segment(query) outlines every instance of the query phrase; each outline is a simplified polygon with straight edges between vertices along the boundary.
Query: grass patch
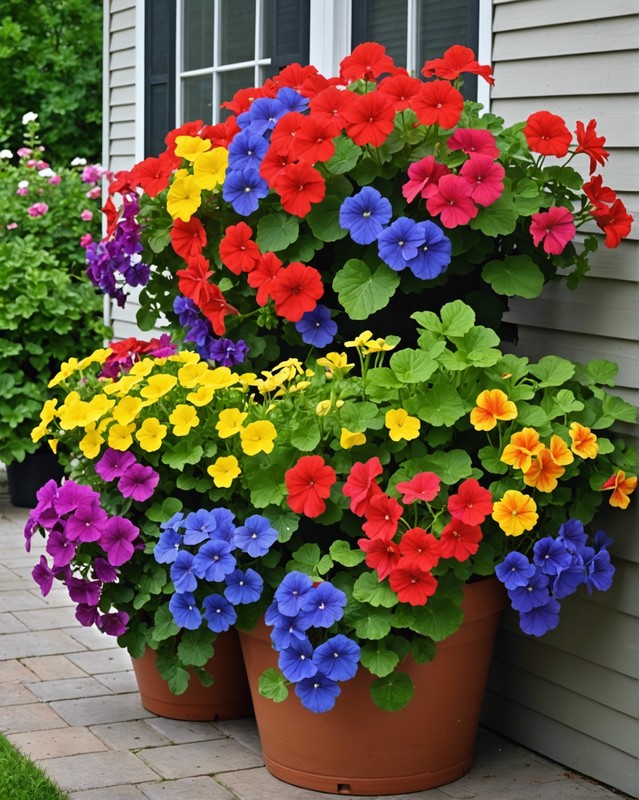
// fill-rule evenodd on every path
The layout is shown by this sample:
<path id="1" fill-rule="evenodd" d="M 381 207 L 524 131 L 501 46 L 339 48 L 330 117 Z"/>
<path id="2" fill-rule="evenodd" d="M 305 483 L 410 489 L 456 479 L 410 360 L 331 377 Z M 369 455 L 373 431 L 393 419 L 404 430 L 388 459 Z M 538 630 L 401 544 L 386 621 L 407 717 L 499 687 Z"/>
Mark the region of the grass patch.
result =
<path id="1" fill-rule="evenodd" d="M 29 759 L 20 753 L 4 736 L 0 735 L 0 799 L 5 800 L 68 800 L 68 795 L 57 786 Z"/>

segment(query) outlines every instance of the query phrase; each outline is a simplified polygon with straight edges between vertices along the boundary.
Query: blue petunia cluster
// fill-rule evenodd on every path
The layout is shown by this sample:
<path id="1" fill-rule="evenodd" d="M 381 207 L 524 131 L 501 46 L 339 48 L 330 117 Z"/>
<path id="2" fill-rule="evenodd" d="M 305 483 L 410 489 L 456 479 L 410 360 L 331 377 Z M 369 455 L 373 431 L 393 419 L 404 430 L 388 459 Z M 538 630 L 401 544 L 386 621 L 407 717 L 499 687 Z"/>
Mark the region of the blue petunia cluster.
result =
<path id="1" fill-rule="evenodd" d="M 252 515 L 245 520 L 243 525 L 236 525 L 234 514 L 227 508 L 216 508 L 211 510 L 200 509 L 185 516 L 179 512 L 162 524 L 160 537 L 154 549 L 155 560 L 159 563 L 170 564 L 170 575 L 175 591 L 169 602 L 169 608 L 176 624 L 188 630 L 197 630 L 204 622 L 216 633 L 227 631 L 237 620 L 236 606 L 253 603 L 260 599 L 263 589 L 263 580 L 257 572 L 250 568 L 243 570 L 238 567 L 235 553 L 239 551 L 254 557 L 265 555 L 278 537 L 278 532 L 271 525 L 268 519 L 259 515 Z M 198 601 L 195 594 L 198 589 L 207 591 L 206 595 Z M 211 584 L 218 584 L 217 591 L 209 591 Z"/>
<path id="2" fill-rule="evenodd" d="M 285 678 L 295 685 L 295 692 L 304 706 L 315 713 L 322 713 L 332 709 L 341 690 L 338 683 L 353 678 L 357 672 L 360 658 L 360 649 L 357 643 L 343 634 L 336 634 L 314 647 L 309 634 L 313 629 L 329 629 L 342 618 L 347 596 L 328 581 L 315 585 L 306 574 L 292 570 L 280 583 L 265 616 L 266 623 L 272 627 L 271 638 L 274 648 L 279 652 L 278 665 Z"/>
<path id="3" fill-rule="evenodd" d="M 180 324 L 186 331 L 185 340 L 194 342 L 198 354 L 205 359 L 214 361 L 221 366 L 231 367 L 243 362 L 249 350 L 248 345 L 242 339 L 235 342 L 230 339 L 215 336 L 211 325 L 208 320 L 202 317 L 196 305 L 191 299 L 178 294 L 173 301 L 173 311 L 178 317 Z"/>
<path id="4" fill-rule="evenodd" d="M 596 533 L 590 545 L 581 520 L 571 519 L 561 526 L 556 537 L 544 537 L 534 544 L 532 561 L 519 552 L 510 552 L 496 568 L 496 575 L 506 588 L 513 609 L 519 612 L 521 629 L 527 634 L 541 636 L 559 624 L 560 600 L 575 592 L 579 585 L 585 584 L 590 594 L 594 589 L 605 591 L 610 588 L 614 571 L 607 548 L 612 542 L 602 530 Z"/>
<path id="5" fill-rule="evenodd" d="M 340 208 L 339 218 L 340 226 L 348 231 L 354 242 L 367 245 L 377 241 L 379 257 L 393 270 L 400 271 L 408 267 L 416 277 L 426 280 L 434 278 L 443 273 L 451 261 L 452 247 L 451 242 L 438 225 L 430 221 L 417 222 L 407 217 L 400 217 L 391 222 L 392 208 L 389 200 L 373 187 L 365 186 L 356 194 L 346 198 Z"/>

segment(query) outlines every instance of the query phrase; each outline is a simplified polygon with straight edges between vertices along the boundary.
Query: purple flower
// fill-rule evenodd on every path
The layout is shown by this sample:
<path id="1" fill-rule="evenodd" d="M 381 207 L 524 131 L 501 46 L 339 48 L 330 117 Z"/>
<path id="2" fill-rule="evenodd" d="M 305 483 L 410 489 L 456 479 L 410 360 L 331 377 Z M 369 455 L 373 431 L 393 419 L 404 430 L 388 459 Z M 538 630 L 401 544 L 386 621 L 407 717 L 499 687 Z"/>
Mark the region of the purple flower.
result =
<path id="1" fill-rule="evenodd" d="M 31 541 L 35 531 L 37 524 L 34 518 L 34 514 L 32 511 L 29 516 L 25 525 L 23 533 L 25 541 L 25 549 L 28 554 L 31 550 Z"/>
<path id="2" fill-rule="evenodd" d="M 319 304 L 311 311 L 305 312 L 300 320 L 295 323 L 296 330 L 301 334 L 302 339 L 305 343 L 315 347 L 322 348 L 331 344 L 337 332 L 337 325 L 331 318 L 331 312 L 326 306 Z"/>
<path id="3" fill-rule="evenodd" d="M 161 533 L 159 539 L 154 548 L 153 553 L 155 560 L 159 563 L 174 563 L 181 546 L 183 537 L 173 529 L 167 529 Z"/>
<path id="4" fill-rule="evenodd" d="M 452 248 L 451 242 L 437 225 L 431 221 L 418 222 L 416 226 L 422 235 L 423 243 L 418 248 L 417 255 L 408 261 L 407 265 L 416 277 L 425 280 L 434 278 L 444 272 L 451 260 Z"/>
<path id="5" fill-rule="evenodd" d="M 303 600 L 301 610 L 307 621 L 309 627 L 318 627 L 328 628 L 342 618 L 347 599 L 343 591 L 336 588 L 329 582 L 325 581 L 314 587 L 306 594 Z"/>
<path id="6" fill-rule="evenodd" d="M 140 502 L 147 500 L 152 496 L 159 481 L 159 474 L 149 466 L 136 463 L 129 467 L 125 473 L 120 478 L 116 487 L 124 497 L 128 497 Z"/>
<path id="7" fill-rule="evenodd" d="M 243 170 L 232 170 L 228 171 L 224 181 L 223 190 L 223 199 L 231 204 L 235 212 L 243 216 L 248 216 L 259 208 L 259 200 L 267 196 L 269 189 L 268 185 L 256 169 L 245 169 Z"/>
<path id="8" fill-rule="evenodd" d="M 169 608 L 173 616 L 175 622 L 179 627 L 191 630 L 195 630 L 199 628 L 202 622 L 202 617 L 200 612 L 196 605 L 195 599 L 193 594 L 189 592 L 177 593 L 172 596 L 169 602 Z"/>
<path id="9" fill-rule="evenodd" d="M 211 539 L 203 544 L 194 558 L 193 571 L 198 578 L 213 582 L 221 581 L 236 568 L 236 559 L 231 553 L 233 545 L 222 539 Z"/>
<path id="10" fill-rule="evenodd" d="M 323 713 L 330 710 L 334 707 L 336 698 L 340 694 L 341 689 L 338 683 L 319 672 L 312 677 L 303 679 L 295 685 L 295 692 L 304 707 L 316 713 Z"/>
<path id="11" fill-rule="evenodd" d="M 209 359 L 216 361 L 220 365 L 229 367 L 234 366 L 243 362 L 249 349 L 247 344 L 242 339 L 235 342 L 229 339 L 223 338 L 216 338 L 209 341 L 207 349 L 207 355 Z"/>
<path id="12" fill-rule="evenodd" d="M 123 274 L 127 284 L 132 287 L 145 286 L 150 277 L 150 266 L 140 261 L 135 261 L 132 259 L 128 267 L 125 269 Z"/>
<path id="13" fill-rule="evenodd" d="M 543 573 L 552 576 L 556 576 L 564 569 L 568 568 L 572 564 L 571 555 L 566 548 L 564 542 L 550 537 L 545 537 L 535 542 L 533 549 L 533 560 L 536 566 L 540 568 Z"/>
<path id="14" fill-rule="evenodd" d="M 360 658 L 360 648 L 358 644 L 343 634 L 337 634 L 318 646 L 313 655 L 313 661 L 319 671 L 332 680 L 344 681 L 353 678 L 357 672 Z"/>
<path id="15" fill-rule="evenodd" d="M 417 256 L 418 248 L 425 243 L 423 233 L 414 220 L 406 217 L 400 217 L 380 233 L 378 240 L 378 250 L 380 258 L 395 271 L 401 271 L 407 266 L 407 262 Z"/>
<path id="16" fill-rule="evenodd" d="M 194 591 L 197 587 L 197 581 L 194 564 L 194 556 L 190 553 L 186 551 L 179 551 L 170 569 L 170 577 L 174 584 L 176 593 L 186 593 Z"/>
<path id="17" fill-rule="evenodd" d="M 43 597 L 47 596 L 52 587 L 55 576 L 55 571 L 49 568 L 47 560 L 45 556 L 41 555 L 38 563 L 33 569 L 31 574 L 34 580 L 40 587 L 41 593 Z"/>
<path id="18" fill-rule="evenodd" d="M 108 522 L 108 517 L 106 512 L 96 503 L 89 506 L 81 506 L 66 520 L 65 527 L 65 533 L 68 539 L 72 541 L 89 542 L 98 541 L 103 535 Z"/>
<path id="19" fill-rule="evenodd" d="M 495 572 L 498 579 L 504 584 L 506 589 L 510 590 L 527 585 L 530 578 L 536 573 L 536 569 L 523 554 L 516 552 L 512 552 L 507 555 L 502 563 L 496 565 Z"/>
<path id="20" fill-rule="evenodd" d="M 236 528 L 234 541 L 237 547 L 238 547 L 252 557 L 258 557 L 266 555 L 272 544 L 278 539 L 278 532 L 272 528 L 268 519 L 260 515 L 253 515 L 246 519 L 244 525 Z"/>
<path id="21" fill-rule="evenodd" d="M 226 585 L 224 592 L 225 597 L 234 605 L 247 604 L 254 602 L 260 599 L 263 588 L 263 578 L 254 570 L 249 568 L 244 572 L 238 569 L 228 574 L 225 579 Z"/>
<path id="22" fill-rule="evenodd" d="M 69 540 L 62 531 L 57 530 L 53 530 L 48 537 L 45 548 L 47 552 L 53 559 L 53 568 L 56 570 L 69 564 L 75 555 L 76 549 L 75 545 Z"/>
<path id="23" fill-rule="evenodd" d="M 117 571 L 105 558 L 98 557 L 93 560 L 93 570 L 96 578 L 104 583 L 109 583 L 114 582 L 117 578 Z"/>
<path id="24" fill-rule="evenodd" d="M 594 588 L 600 591 L 606 591 L 610 588 L 615 569 L 610 560 L 610 553 L 605 549 L 600 549 L 588 563 L 588 572 L 586 578 L 586 585 L 590 594 Z"/>
<path id="25" fill-rule="evenodd" d="M 297 640 L 291 643 L 289 647 L 280 651 L 278 659 L 278 665 L 285 678 L 292 682 L 296 682 L 305 678 L 309 678 L 313 676 L 317 673 L 317 667 L 313 661 L 313 649 L 308 637 L 303 640 Z"/>
<path id="26" fill-rule="evenodd" d="M 224 597 L 218 594 L 212 594 L 203 599 L 204 616 L 210 629 L 217 633 L 226 631 L 234 624 L 237 619 L 237 614 L 233 605 Z"/>
<path id="27" fill-rule="evenodd" d="M 55 481 L 51 479 L 36 492 L 37 504 L 30 515 L 30 519 L 33 519 L 35 525 L 38 525 L 50 531 L 59 519 L 59 514 L 55 509 L 53 504 L 58 492 L 59 488 Z M 30 540 L 32 533 L 32 528 L 29 532 L 29 540 L 26 544 L 30 544 Z M 31 546 L 26 547 L 28 553 Z M 25 539 L 27 534 L 25 529 Z"/>
<path id="28" fill-rule="evenodd" d="M 95 471 L 105 482 L 109 482 L 124 475 L 127 470 L 136 463 L 135 455 L 127 451 L 123 452 L 108 448 L 104 453 L 100 460 L 95 465 Z"/>
<path id="29" fill-rule="evenodd" d="M 75 616 L 82 626 L 89 627 L 93 625 L 97 625 L 100 615 L 96 606 L 79 603 L 75 612 Z"/>
<path id="30" fill-rule="evenodd" d="M 344 200 L 339 213 L 339 223 L 342 228 L 349 231 L 351 238 L 359 244 L 369 244 L 377 239 L 384 227 L 392 217 L 392 210 L 390 202 L 375 189 L 369 186 L 365 186 L 356 194 Z"/>
<path id="31" fill-rule="evenodd" d="M 291 571 L 283 578 L 274 595 L 279 610 L 281 614 L 292 617 L 296 616 L 300 611 L 305 598 L 312 588 L 313 584 L 309 576 L 298 571 Z"/>
<path id="32" fill-rule="evenodd" d="M 81 578 L 69 577 L 66 581 L 69 596 L 74 602 L 87 605 L 97 606 L 100 599 L 102 584 L 98 581 L 91 581 Z"/>
<path id="33" fill-rule="evenodd" d="M 184 521 L 184 526 L 185 530 L 184 537 L 184 544 L 189 545 L 197 544 L 209 538 L 212 533 L 215 529 L 217 524 L 214 516 L 209 512 L 203 509 L 189 514 Z"/>
<path id="34" fill-rule="evenodd" d="M 132 543 L 139 535 L 139 529 L 128 520 L 120 516 L 114 516 L 109 519 L 101 538 L 100 543 L 107 555 L 109 563 L 113 566 L 120 566 L 130 560 L 134 552 L 134 547 Z"/>
<path id="35" fill-rule="evenodd" d="M 549 597 L 543 605 L 536 606 L 526 611 L 520 612 L 520 626 L 523 632 L 535 636 L 541 636 L 550 630 L 556 628 L 559 623 L 559 617 L 560 605 L 558 601 Z"/>
<path id="36" fill-rule="evenodd" d="M 241 170 L 250 169 L 258 171 L 261 163 L 269 147 L 268 141 L 261 136 L 254 134 L 245 129 L 235 136 L 229 146 L 229 160 L 228 165 L 230 170 Z"/>
<path id="37" fill-rule="evenodd" d="M 126 632 L 129 619 L 129 615 L 122 610 L 117 612 L 109 612 L 100 616 L 96 623 L 97 627 L 107 635 L 120 636 Z"/>
<path id="38" fill-rule="evenodd" d="M 70 479 L 62 484 L 53 502 L 53 506 L 60 516 L 77 510 L 81 508 L 90 507 L 99 503 L 100 495 L 88 486 L 80 485 Z"/>

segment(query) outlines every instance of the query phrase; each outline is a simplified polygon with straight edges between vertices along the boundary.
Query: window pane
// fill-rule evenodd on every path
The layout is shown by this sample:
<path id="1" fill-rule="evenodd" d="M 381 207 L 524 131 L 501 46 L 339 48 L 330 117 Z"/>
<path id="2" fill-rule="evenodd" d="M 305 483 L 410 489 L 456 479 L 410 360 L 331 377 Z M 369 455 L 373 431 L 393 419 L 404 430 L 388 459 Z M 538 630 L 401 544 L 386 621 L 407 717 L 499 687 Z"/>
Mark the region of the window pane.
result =
<path id="1" fill-rule="evenodd" d="M 252 87 L 255 81 L 255 75 L 253 67 L 239 70 L 233 70 L 226 72 L 222 72 L 218 74 L 220 93 L 220 102 L 230 101 L 235 93 L 240 89 Z M 224 119 L 231 113 L 225 109 L 218 109 L 219 119 Z"/>
<path id="2" fill-rule="evenodd" d="M 222 65 L 245 61 L 254 60 L 255 54 L 255 0 L 220 0 L 221 17 L 220 22 L 222 35 L 221 40 L 220 61 Z"/>
<path id="3" fill-rule="evenodd" d="M 262 30 L 260 58 L 267 58 L 272 56 L 272 26 L 273 4 L 272 0 L 262 0 Z"/>
<path id="4" fill-rule="evenodd" d="M 213 118 L 212 101 L 212 75 L 204 75 L 201 76 L 182 79 L 182 118 L 184 122 L 201 119 L 206 123 L 211 122 Z"/>
<path id="5" fill-rule="evenodd" d="M 477 43 L 478 5 L 476 0 L 429 0 L 428 3 L 422 3 L 418 22 L 419 30 L 418 71 L 422 67 L 425 61 L 443 56 L 446 49 L 455 44 L 465 45 L 477 51 Z M 464 75 L 464 96 L 468 98 L 476 97 L 477 77 L 472 75 Z"/>
<path id="6" fill-rule="evenodd" d="M 183 25 L 183 67 L 185 71 L 213 66 L 214 5 L 213 0 L 184 0 Z"/>
<path id="7" fill-rule="evenodd" d="M 388 0 L 370 0 L 369 7 L 369 30 L 370 40 L 381 43 L 398 66 L 405 66 L 407 57 L 407 11 L 405 3 L 393 3 Z"/>

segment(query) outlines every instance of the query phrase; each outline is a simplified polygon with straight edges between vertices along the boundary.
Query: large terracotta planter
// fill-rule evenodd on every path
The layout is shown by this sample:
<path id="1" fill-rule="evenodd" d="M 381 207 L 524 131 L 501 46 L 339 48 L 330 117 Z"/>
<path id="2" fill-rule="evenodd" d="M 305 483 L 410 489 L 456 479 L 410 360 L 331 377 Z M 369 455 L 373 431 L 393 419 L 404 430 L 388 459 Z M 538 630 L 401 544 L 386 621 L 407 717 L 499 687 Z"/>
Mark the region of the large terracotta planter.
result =
<path id="1" fill-rule="evenodd" d="M 209 721 L 240 718 L 252 715 L 252 702 L 236 631 L 220 634 L 216 640 L 214 656 L 205 669 L 214 676 L 215 681 L 211 687 L 204 687 L 196 676 L 192 676 L 186 691 L 180 695 L 173 695 L 155 665 L 156 656 L 154 650 L 147 648 L 144 656 L 132 660 L 142 703 L 145 709 L 159 716 L 175 719 Z"/>
<path id="2" fill-rule="evenodd" d="M 340 794 L 374 795 L 395 794 L 423 790 L 450 782 L 462 776 L 471 766 L 481 707 L 500 612 L 505 604 L 504 588 L 493 578 L 467 585 L 463 605 L 465 618 L 462 628 L 438 646 L 436 659 L 420 666 L 409 657 L 400 667 L 412 676 L 416 696 L 402 711 L 382 712 L 372 702 L 368 691 L 372 679 L 368 672 L 360 670 L 354 679 L 344 683 L 334 709 L 324 714 L 316 714 L 304 708 L 292 691 L 284 702 L 276 704 L 259 695 L 257 688 L 260 673 L 277 664 L 277 653 L 272 650 L 267 627 L 263 624 L 240 636 L 266 767 L 276 777 L 295 785 L 315 790 Z"/>

